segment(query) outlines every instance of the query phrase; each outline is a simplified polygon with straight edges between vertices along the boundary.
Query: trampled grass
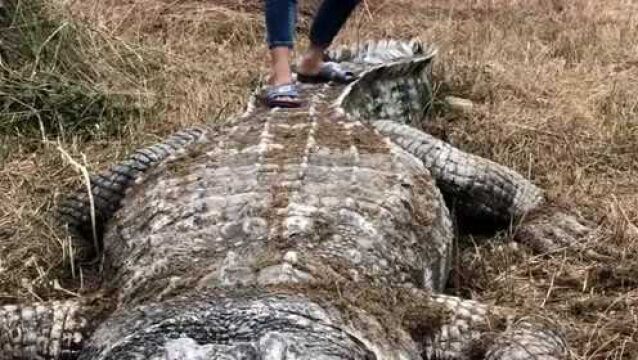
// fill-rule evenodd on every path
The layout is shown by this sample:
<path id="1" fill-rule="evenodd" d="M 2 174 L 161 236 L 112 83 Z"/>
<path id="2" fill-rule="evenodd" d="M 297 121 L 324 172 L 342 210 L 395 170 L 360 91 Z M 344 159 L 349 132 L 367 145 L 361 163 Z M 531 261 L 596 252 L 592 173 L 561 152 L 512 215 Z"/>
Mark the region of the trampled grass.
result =
<path id="1" fill-rule="evenodd" d="M 548 198 L 579 210 L 598 227 L 589 243 L 608 257 L 594 259 L 572 249 L 553 254 L 533 254 L 521 247 L 507 245 L 508 233 L 488 240 L 468 238 L 463 242 L 475 244 L 462 250 L 451 283 L 455 293 L 557 320 L 567 333 L 577 359 L 634 359 L 638 354 L 638 151 L 638 4 L 629 0 L 594 1 L 540 0 L 383 0 L 365 2 L 340 38 L 341 42 L 390 37 L 416 37 L 436 43 L 441 51 L 435 69 L 439 96 L 454 95 L 472 99 L 475 109 L 469 114 L 441 113 L 427 125 L 428 130 L 461 148 L 515 168 L 547 191 Z M 69 275 L 69 241 L 47 217 L 60 194 L 82 179 L 57 151 L 57 142 L 90 169 L 101 169 L 130 150 L 187 125 L 226 118 L 243 107 L 248 93 L 266 70 L 262 12 L 258 1 L 87 0 L 66 2 L 66 8 L 52 12 L 56 19 L 88 35 L 88 40 L 77 40 L 86 35 L 70 34 L 71 52 L 82 50 L 69 68 L 55 66 L 73 86 L 81 84 L 79 105 L 88 96 L 104 96 L 104 107 L 120 120 L 119 105 L 129 121 L 115 122 L 116 131 L 95 132 L 95 123 L 104 124 L 110 116 L 98 117 L 87 126 L 72 120 L 61 132 L 56 124 L 42 131 L 39 122 L 30 119 L 27 127 L 0 125 L 0 164 L 0 302 L 26 301 L 70 295 L 53 284 L 55 279 L 68 291 L 83 291 Z M 299 29 L 301 44 L 316 2 L 303 2 L 303 17 Z M 9 60 L 33 64 L 34 58 L 11 60 L 3 54 L 3 66 L 23 74 L 24 68 L 6 65 Z M 38 88 L 28 79 L 16 86 Z M 74 94 L 63 87 L 53 93 Z M 90 276 L 85 275 L 83 285 L 89 289 Z"/>

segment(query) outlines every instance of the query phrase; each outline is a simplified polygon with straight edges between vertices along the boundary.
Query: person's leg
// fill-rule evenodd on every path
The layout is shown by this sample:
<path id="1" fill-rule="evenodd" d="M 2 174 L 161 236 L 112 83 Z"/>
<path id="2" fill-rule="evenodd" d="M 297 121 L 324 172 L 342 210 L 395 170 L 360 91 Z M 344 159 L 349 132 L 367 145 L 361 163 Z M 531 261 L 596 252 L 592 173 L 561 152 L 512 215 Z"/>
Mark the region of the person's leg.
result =
<path id="1" fill-rule="evenodd" d="M 330 45 L 337 34 L 343 26 L 352 12 L 356 7 L 360 0 L 324 0 L 315 17 L 311 28 L 310 39 L 310 46 L 304 54 L 299 65 L 299 72 L 305 74 L 316 74 L 320 69 L 323 63 L 324 50 Z"/>
<path id="2" fill-rule="evenodd" d="M 292 55 L 292 50 L 287 47 L 281 46 L 270 49 L 271 63 L 271 72 L 270 81 L 271 85 L 277 85 L 288 84 L 292 83 L 291 65 L 290 67 Z"/>
<path id="3" fill-rule="evenodd" d="M 265 0 L 265 12 L 267 35 L 267 40 L 270 51 L 271 61 L 271 78 L 270 80 L 272 85 L 280 85 L 292 83 L 292 77 L 290 64 L 294 42 L 294 33 L 296 20 L 297 0 Z"/>

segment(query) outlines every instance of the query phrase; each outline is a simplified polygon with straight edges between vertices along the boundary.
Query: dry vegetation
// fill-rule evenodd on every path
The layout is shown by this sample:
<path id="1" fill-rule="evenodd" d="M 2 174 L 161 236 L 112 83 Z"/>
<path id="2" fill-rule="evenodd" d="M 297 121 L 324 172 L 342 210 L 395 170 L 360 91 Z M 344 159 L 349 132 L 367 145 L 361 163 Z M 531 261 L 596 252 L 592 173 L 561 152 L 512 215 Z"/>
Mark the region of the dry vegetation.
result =
<path id="1" fill-rule="evenodd" d="M 638 6 L 634 0 L 377 0 L 366 2 L 341 38 L 349 40 L 390 37 L 417 37 L 437 43 L 440 49 L 436 73 L 440 97 L 449 93 L 471 99 L 476 105 L 469 117 L 442 112 L 432 121 L 430 130 L 462 148 L 510 166 L 528 175 L 547 191 L 549 198 L 578 209 L 598 227 L 589 244 L 608 257 L 592 258 L 574 249 L 543 256 L 503 244 L 504 236 L 471 245 L 458 256 L 464 261 L 453 276 L 454 292 L 555 319 L 566 329 L 577 359 L 635 359 L 638 354 L 638 76 Z M 55 13 L 62 22 L 72 19 L 91 29 L 80 45 L 90 69 L 65 77 L 106 96 L 108 110 L 114 95 L 128 94 L 124 102 L 136 111 L 126 112 L 117 131 L 91 131 L 79 137 L 64 130 L 58 144 L 92 169 L 102 168 L 132 148 L 187 125 L 224 118 L 240 109 L 264 70 L 263 21 L 259 2 L 222 0 L 83 0 L 65 0 L 63 7 L 71 15 Z M 37 136 L 13 131 L 0 132 L 0 272 L 0 303 L 68 296 L 68 291 L 56 286 L 56 279 L 69 290 L 81 291 L 69 272 L 68 239 L 48 218 L 59 194 L 80 181 L 80 175 L 60 156 L 55 129 L 36 127 Z M 307 32 L 308 16 L 300 23 L 300 33 Z M 4 57 L 1 71 L 11 66 Z M 313 4 L 304 4 L 305 15 Z M 108 115 L 96 119 L 108 123 Z"/>

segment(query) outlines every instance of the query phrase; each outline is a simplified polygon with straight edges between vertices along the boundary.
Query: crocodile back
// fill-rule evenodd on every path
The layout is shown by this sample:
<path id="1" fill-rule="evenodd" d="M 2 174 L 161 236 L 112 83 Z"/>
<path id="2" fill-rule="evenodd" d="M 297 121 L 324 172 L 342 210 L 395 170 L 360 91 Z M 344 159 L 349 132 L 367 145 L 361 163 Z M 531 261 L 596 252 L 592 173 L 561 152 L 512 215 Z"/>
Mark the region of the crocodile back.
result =
<path id="1" fill-rule="evenodd" d="M 207 138 L 147 174 L 128 192 L 120 210 L 108 227 L 104 240 L 108 271 L 114 287 L 120 288 L 120 300 L 126 303 L 165 298 L 189 289 L 226 286 L 235 287 L 320 281 L 328 276 L 368 282 L 380 286 L 411 286 L 441 289 L 447 275 L 452 234 L 447 209 L 428 172 L 419 161 L 380 135 L 371 127 L 345 115 L 334 103 L 345 88 L 339 86 L 305 85 L 301 90 L 307 105 L 299 109 L 268 109 L 258 105 L 228 126 L 209 131 Z"/>

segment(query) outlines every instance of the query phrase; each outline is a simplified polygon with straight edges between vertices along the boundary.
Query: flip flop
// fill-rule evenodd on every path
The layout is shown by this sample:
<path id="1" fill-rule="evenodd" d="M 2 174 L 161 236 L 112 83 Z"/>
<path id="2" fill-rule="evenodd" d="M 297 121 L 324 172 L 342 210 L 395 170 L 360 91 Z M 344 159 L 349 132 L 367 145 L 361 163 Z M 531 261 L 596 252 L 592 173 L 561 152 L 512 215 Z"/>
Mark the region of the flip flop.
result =
<path id="1" fill-rule="evenodd" d="M 342 69 L 340 65 L 334 62 L 325 62 L 321 67 L 318 74 L 308 75 L 297 73 L 297 80 L 306 83 L 323 83 L 332 81 L 336 83 L 345 84 L 349 83 L 357 79 L 356 75 L 353 72 Z"/>
<path id="2" fill-rule="evenodd" d="M 282 84 L 284 85 L 270 86 L 267 90 L 264 99 L 265 102 L 269 107 L 294 108 L 300 107 L 303 104 L 299 98 L 299 93 L 297 88 L 295 84 Z"/>

